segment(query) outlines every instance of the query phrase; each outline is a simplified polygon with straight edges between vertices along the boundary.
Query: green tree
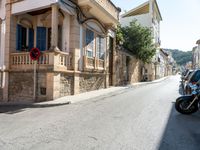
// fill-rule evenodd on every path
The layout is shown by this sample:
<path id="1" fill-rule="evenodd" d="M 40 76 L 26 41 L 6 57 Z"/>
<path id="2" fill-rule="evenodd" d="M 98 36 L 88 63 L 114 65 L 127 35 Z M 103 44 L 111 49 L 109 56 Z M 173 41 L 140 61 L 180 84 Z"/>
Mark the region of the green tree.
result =
<path id="1" fill-rule="evenodd" d="M 116 41 L 118 45 L 121 45 L 124 41 L 124 36 L 122 30 L 122 28 L 119 24 L 116 31 Z"/>
<path id="2" fill-rule="evenodd" d="M 123 35 L 121 39 L 123 40 L 123 47 L 128 50 L 132 52 L 136 57 L 146 63 L 149 63 L 156 52 L 156 48 L 154 43 L 153 45 L 152 37 L 152 33 L 150 29 L 146 27 L 142 27 L 139 23 L 137 23 L 135 19 L 134 21 L 130 23 L 130 26 L 122 27 L 118 28 L 118 30 L 117 34 L 119 33 Z M 117 37 L 118 39 L 118 34 Z M 119 39 L 118 40 L 119 42 Z"/>
<path id="3" fill-rule="evenodd" d="M 187 62 L 192 61 L 192 51 L 183 51 L 176 49 L 165 49 L 166 51 L 170 51 L 172 54 L 172 56 L 178 65 L 185 65 Z"/>

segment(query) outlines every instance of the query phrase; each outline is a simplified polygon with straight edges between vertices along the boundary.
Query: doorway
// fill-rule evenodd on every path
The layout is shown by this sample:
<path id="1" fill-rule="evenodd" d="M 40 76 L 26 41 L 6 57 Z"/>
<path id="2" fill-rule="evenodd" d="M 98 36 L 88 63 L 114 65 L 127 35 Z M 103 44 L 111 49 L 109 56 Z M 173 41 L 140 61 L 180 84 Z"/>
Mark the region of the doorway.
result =
<path id="1" fill-rule="evenodd" d="M 113 84 L 113 43 L 114 41 L 112 37 L 109 37 L 109 86 L 112 86 Z"/>

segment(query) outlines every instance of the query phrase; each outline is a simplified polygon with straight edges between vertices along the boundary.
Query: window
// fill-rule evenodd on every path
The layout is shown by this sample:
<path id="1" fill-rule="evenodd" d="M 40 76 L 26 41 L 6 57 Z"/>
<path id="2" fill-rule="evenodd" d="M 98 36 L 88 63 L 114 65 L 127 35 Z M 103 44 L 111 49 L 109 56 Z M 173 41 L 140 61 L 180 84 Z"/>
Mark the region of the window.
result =
<path id="1" fill-rule="evenodd" d="M 29 29 L 29 35 L 28 33 L 29 38 L 28 36 L 29 41 L 28 44 L 29 42 L 28 47 L 30 51 L 34 46 L 34 30 L 30 28 Z"/>
<path id="2" fill-rule="evenodd" d="M 89 57 L 93 57 L 94 43 L 94 32 L 88 29 L 86 29 L 86 53 L 88 54 L 85 54 Z"/>
<path id="3" fill-rule="evenodd" d="M 47 45 L 49 50 L 51 47 L 51 28 L 46 29 L 48 30 L 47 33 L 48 34 L 47 37 Z"/>
<path id="4" fill-rule="evenodd" d="M 45 51 L 46 49 L 47 44 L 46 41 L 47 36 L 46 33 L 46 27 L 37 27 L 37 48 L 42 51 Z"/>
<path id="5" fill-rule="evenodd" d="M 16 43 L 16 49 L 20 51 L 26 51 L 31 49 L 32 47 L 33 49 L 34 37 L 34 30 L 32 28 L 28 28 L 24 27 L 23 26 L 18 24 L 17 26 Z"/>
<path id="6" fill-rule="evenodd" d="M 99 35 L 91 30 L 90 29 L 86 29 L 85 31 L 86 35 L 86 41 L 85 39 L 86 45 L 86 56 L 89 57 L 98 57 L 96 58 L 100 59 L 104 60 L 105 50 L 105 38 L 103 36 Z"/>
<path id="7" fill-rule="evenodd" d="M 97 58 L 104 60 L 105 46 L 104 48 L 105 44 L 105 40 L 104 37 L 98 35 L 96 38 L 96 45 L 97 47 L 96 48 Z"/>
<path id="8" fill-rule="evenodd" d="M 62 52 L 62 34 L 63 30 L 61 25 L 59 25 L 58 28 L 58 47 Z"/>

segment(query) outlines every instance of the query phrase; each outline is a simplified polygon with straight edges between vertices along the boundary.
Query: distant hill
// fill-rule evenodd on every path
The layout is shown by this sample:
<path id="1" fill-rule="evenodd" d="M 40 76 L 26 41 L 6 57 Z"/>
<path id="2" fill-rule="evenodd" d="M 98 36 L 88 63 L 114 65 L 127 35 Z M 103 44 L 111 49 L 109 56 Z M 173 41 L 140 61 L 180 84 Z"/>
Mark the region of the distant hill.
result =
<path id="1" fill-rule="evenodd" d="M 178 65 L 185 65 L 187 62 L 192 61 L 192 51 L 185 51 L 187 52 L 175 49 L 165 49 L 163 50 L 170 51 L 172 54 L 172 56 Z"/>

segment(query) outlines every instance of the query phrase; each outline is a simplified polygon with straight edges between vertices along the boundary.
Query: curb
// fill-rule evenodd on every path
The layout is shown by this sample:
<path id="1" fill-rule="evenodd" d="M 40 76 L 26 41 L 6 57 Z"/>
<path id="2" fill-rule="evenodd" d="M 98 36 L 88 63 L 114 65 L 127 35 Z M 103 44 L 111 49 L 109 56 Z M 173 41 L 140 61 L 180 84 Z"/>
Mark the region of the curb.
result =
<path id="1" fill-rule="evenodd" d="M 90 97 L 85 99 L 77 100 L 64 101 L 60 102 L 59 100 L 50 101 L 46 102 L 32 103 L 25 103 L 21 102 L 17 103 L 18 102 L 4 103 L 0 103 L 0 108 L 3 107 L 20 107 L 37 108 L 53 107 L 67 105 L 74 103 L 78 103 L 79 102 L 88 100 L 93 99 L 97 99 L 101 97 L 108 97 L 109 95 L 112 96 L 116 93 L 122 93 L 128 89 L 136 88 L 138 87 L 145 86 L 145 85 L 158 83 L 162 81 L 167 79 L 169 77 L 163 77 L 165 78 L 160 78 L 162 79 L 146 82 L 140 82 L 133 84 L 131 84 L 126 86 L 125 85 L 123 89 L 117 89 L 113 91 L 100 94 L 96 96 Z"/>
<path id="2" fill-rule="evenodd" d="M 114 95 L 116 95 L 116 93 L 120 94 L 129 89 L 141 87 L 146 85 L 158 83 L 167 79 L 167 78 L 170 76 L 166 77 L 156 80 L 147 82 L 139 82 L 135 84 L 131 84 L 124 86 L 124 87 L 123 89 L 119 89 L 111 92 L 101 94 L 97 96 L 92 97 L 81 100 L 76 100 L 78 101 L 74 100 L 76 101 L 72 100 L 71 101 L 70 100 L 71 104 L 77 103 L 82 101 L 91 100 L 102 98 L 111 97 Z"/>
<path id="3" fill-rule="evenodd" d="M 52 107 L 61 106 L 71 104 L 71 102 L 69 101 L 65 102 L 59 103 L 48 103 L 44 104 L 36 103 L 2 103 L 0 104 L 0 108 L 3 107 L 22 107 L 35 108 L 39 108 Z"/>

